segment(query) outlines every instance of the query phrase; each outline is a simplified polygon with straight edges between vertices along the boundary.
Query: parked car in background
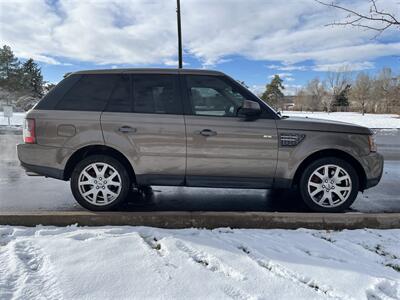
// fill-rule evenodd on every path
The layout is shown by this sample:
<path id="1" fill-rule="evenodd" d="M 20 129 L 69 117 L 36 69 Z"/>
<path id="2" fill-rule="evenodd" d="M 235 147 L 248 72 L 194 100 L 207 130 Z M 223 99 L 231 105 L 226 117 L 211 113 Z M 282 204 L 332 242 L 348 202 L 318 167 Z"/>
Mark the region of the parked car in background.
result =
<path id="1" fill-rule="evenodd" d="M 63 180 L 69 180 L 74 197 L 84 207 L 91 210 L 113 210 L 126 199 L 133 186 L 142 187 L 153 185 L 267 189 L 298 188 L 304 202 L 314 211 L 329 212 L 340 212 L 350 207 L 359 192 L 378 184 L 383 171 L 383 157 L 377 153 L 372 131 L 367 128 L 345 123 L 302 118 L 282 117 L 255 95 L 227 75 L 217 71 L 176 69 L 115 69 L 107 70 L 80 71 L 69 75 L 54 88 L 31 110 L 27 113 L 24 131 L 24 143 L 17 146 L 19 159 L 29 174 L 37 174 Z"/>

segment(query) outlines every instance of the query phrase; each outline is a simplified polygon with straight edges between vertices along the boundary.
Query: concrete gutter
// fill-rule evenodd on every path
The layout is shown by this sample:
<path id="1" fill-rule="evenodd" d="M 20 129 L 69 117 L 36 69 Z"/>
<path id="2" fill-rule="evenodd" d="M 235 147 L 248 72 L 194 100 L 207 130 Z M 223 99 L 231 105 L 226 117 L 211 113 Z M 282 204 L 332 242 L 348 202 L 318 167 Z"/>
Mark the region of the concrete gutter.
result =
<path id="1" fill-rule="evenodd" d="M 336 214 L 324 213 L 285 213 L 263 212 L 145 212 L 109 212 L 67 211 L 43 212 L 7 213 L 0 213 L 0 225 L 27 226 L 45 225 L 64 226 L 75 224 L 82 226 L 121 226 L 125 225 L 136 226 L 147 226 L 163 228 L 206 228 L 211 229 L 220 227 L 241 228 L 259 228 L 270 229 L 274 228 L 291 229 L 304 228 L 334 230 L 368 228 L 385 229 L 400 228 L 400 213 L 367 214 L 355 213 Z"/>

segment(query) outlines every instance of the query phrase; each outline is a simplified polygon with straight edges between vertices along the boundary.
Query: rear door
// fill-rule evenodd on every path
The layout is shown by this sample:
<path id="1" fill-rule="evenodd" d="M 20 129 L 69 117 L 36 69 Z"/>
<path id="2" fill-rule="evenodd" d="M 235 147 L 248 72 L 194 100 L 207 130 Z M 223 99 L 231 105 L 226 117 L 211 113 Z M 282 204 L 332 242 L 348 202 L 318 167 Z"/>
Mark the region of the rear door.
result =
<path id="1" fill-rule="evenodd" d="M 186 96 L 185 103 L 188 107 L 185 118 L 187 133 L 187 174 L 186 179 L 189 186 L 243 187 L 266 188 L 272 186 L 277 160 L 277 132 L 275 120 L 266 111 L 258 119 L 248 120 L 237 116 L 237 110 L 242 104 L 244 99 L 260 101 L 256 99 L 249 99 L 249 92 L 229 78 L 222 76 L 198 75 L 183 75 L 186 86 Z"/>
<path id="2" fill-rule="evenodd" d="M 122 75 L 111 96 L 107 106 L 101 117 L 101 122 L 105 143 L 123 153 L 132 164 L 139 184 L 179 185 L 184 183 L 186 160 L 186 138 L 182 104 L 179 89 L 179 82 L 176 74 L 135 74 L 131 75 Z"/>

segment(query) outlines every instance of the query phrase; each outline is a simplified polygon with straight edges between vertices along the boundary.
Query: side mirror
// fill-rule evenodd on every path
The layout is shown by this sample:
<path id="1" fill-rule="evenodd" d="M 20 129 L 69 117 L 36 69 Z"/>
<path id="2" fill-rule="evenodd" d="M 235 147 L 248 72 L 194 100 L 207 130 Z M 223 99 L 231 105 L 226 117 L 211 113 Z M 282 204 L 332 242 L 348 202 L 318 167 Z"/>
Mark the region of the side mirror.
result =
<path id="1" fill-rule="evenodd" d="M 254 101 L 248 100 L 244 100 L 243 104 L 238 110 L 238 116 L 250 117 L 254 117 L 259 115 L 260 113 L 261 115 L 261 109 L 259 103 Z"/>

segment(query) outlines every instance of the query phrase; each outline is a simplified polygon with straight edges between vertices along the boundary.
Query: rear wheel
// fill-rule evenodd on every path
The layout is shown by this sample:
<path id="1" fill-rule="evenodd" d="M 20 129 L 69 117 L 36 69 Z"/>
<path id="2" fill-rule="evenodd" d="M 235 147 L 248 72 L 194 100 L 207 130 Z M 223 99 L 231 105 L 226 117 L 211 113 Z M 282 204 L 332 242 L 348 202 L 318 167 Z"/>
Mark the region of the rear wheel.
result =
<path id="1" fill-rule="evenodd" d="M 359 180 L 358 175 L 354 168 L 348 163 L 341 159 L 333 157 L 329 157 L 316 160 L 306 167 L 300 179 L 300 190 L 302 198 L 309 208 L 315 211 L 322 212 L 340 212 L 349 208 L 356 198 L 359 190 Z"/>
<path id="2" fill-rule="evenodd" d="M 100 211 L 112 210 L 119 206 L 127 197 L 130 187 L 131 181 L 128 173 L 123 165 L 117 160 L 111 157 L 104 155 L 94 155 L 86 158 L 77 164 L 72 174 L 70 183 L 72 192 L 78 203 L 89 210 Z"/>

